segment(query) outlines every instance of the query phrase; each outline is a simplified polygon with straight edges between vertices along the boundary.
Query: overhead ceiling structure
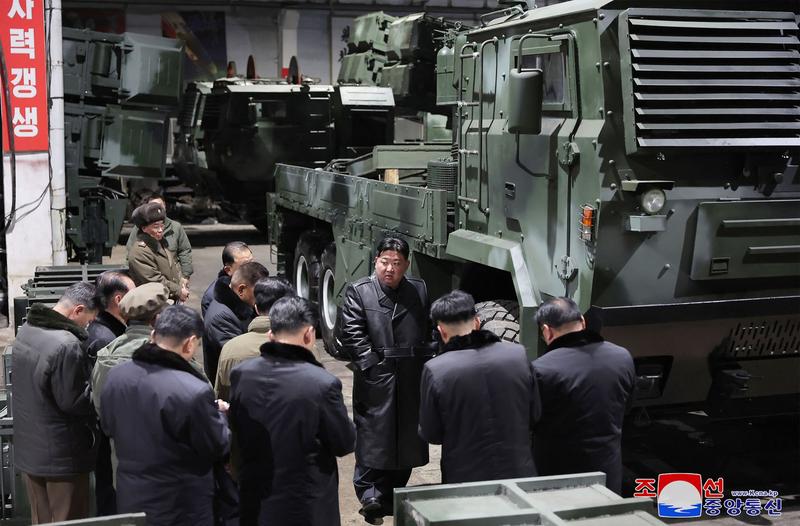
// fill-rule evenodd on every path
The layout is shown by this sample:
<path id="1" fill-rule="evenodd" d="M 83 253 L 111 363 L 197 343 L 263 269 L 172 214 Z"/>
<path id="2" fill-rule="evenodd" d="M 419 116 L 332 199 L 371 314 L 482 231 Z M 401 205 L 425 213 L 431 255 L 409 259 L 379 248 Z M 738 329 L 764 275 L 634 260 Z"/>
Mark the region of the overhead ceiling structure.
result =
<path id="1" fill-rule="evenodd" d="M 125 9 L 129 7 L 168 8 L 182 7 L 191 8 L 221 8 L 256 7 L 279 9 L 328 10 L 338 12 L 366 12 L 380 10 L 385 10 L 400 14 L 405 12 L 410 13 L 424 10 L 440 12 L 476 13 L 489 11 L 496 8 L 498 4 L 497 0 L 171 0 L 168 4 L 154 0 L 130 0 L 123 2 L 110 2 L 99 0 L 84 0 L 80 1 L 65 1 L 63 6 L 72 8 L 87 7 L 110 9 Z M 547 0 L 540 0 L 538 4 L 547 4 Z"/>

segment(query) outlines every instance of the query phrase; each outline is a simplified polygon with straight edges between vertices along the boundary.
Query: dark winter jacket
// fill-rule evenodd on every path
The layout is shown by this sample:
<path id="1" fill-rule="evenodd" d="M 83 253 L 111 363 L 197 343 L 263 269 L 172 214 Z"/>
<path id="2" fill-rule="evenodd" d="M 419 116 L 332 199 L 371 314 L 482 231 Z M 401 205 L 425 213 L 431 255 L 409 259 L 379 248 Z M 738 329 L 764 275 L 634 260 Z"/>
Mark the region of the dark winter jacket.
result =
<path id="1" fill-rule="evenodd" d="M 545 354 L 532 363 L 541 399 L 543 414 L 534 431 L 534 459 L 540 475 L 551 475 L 580 472 L 603 471 L 607 476 L 607 487 L 619 494 L 621 482 L 621 438 L 624 413 L 635 382 L 635 370 L 632 357 L 626 349 L 605 341 L 596 333 L 587 330 L 565 334 L 550 343 Z"/>
<path id="2" fill-rule="evenodd" d="M 219 356 L 222 348 L 229 340 L 246 332 L 250 322 L 254 319 L 256 314 L 254 308 L 244 302 L 230 289 L 229 282 L 227 284 L 221 279 L 215 283 L 214 290 L 215 299 L 211 302 L 204 316 L 204 326 L 205 330 L 203 340 L 204 367 L 208 378 L 216 379 Z"/>
<path id="3" fill-rule="evenodd" d="M 13 364 L 12 387 L 14 418 L 14 462 L 21 472 L 43 477 L 71 476 L 92 471 L 95 464 L 96 429 L 94 411 L 88 395 L 88 383 L 91 371 L 91 362 L 80 344 L 88 337 L 86 331 L 61 314 L 41 304 L 33 304 L 27 318 L 27 322 L 19 329 L 12 351 Z"/>
<path id="4" fill-rule="evenodd" d="M 101 311 L 95 320 L 87 328 L 88 338 L 83 342 L 83 346 L 92 361 L 96 359 L 98 351 L 109 344 L 124 333 L 126 329 L 126 325 L 111 314 L 105 311 Z"/>
<path id="5" fill-rule="evenodd" d="M 531 425 L 538 419 L 540 411 L 531 364 L 522 345 L 502 341 L 490 331 L 474 331 L 469 335 L 452 338 L 444 347 L 442 353 L 425 364 L 421 382 L 420 436 L 429 443 L 442 444 L 442 483 L 455 483 L 535 476 L 531 448 Z"/>
<path id="6" fill-rule="evenodd" d="M 322 526 L 335 526 L 340 524 L 338 500 L 338 474 L 336 458 L 354 451 L 355 431 L 343 401 L 341 382 L 322 367 L 308 350 L 298 346 L 269 342 L 261 346 L 261 356 L 241 363 L 232 370 L 230 419 L 241 453 L 240 480 L 241 525 Z"/>
<path id="7" fill-rule="evenodd" d="M 201 299 L 201 314 L 205 317 L 208 307 L 215 298 L 215 292 L 214 294 L 215 287 L 219 281 L 222 281 L 228 288 L 230 284 L 230 276 L 225 273 L 224 269 L 219 271 L 216 279 L 208 286 Z"/>
<path id="8" fill-rule="evenodd" d="M 113 440 L 118 463 L 116 475 L 118 513 L 146 512 L 148 526 L 193 526 L 213 524 L 213 464 L 228 453 L 230 434 L 226 421 L 217 408 L 211 387 L 198 371 L 179 355 L 149 343 L 134 352 L 133 360 L 114 367 L 109 374 L 101 395 L 101 423 L 104 431 Z"/>
<path id="9" fill-rule="evenodd" d="M 356 461 L 363 466 L 380 469 L 406 469 L 428 463 L 428 446 L 418 435 L 420 377 L 425 360 L 431 356 L 425 342 L 429 339 L 428 298 L 425 282 L 414 278 L 404 278 L 395 291 L 381 286 L 374 275 L 354 282 L 347 286 L 339 320 L 337 337 L 341 344 L 341 354 L 352 361 L 351 367 L 354 371 L 353 412 L 358 435 L 356 450 Z"/>

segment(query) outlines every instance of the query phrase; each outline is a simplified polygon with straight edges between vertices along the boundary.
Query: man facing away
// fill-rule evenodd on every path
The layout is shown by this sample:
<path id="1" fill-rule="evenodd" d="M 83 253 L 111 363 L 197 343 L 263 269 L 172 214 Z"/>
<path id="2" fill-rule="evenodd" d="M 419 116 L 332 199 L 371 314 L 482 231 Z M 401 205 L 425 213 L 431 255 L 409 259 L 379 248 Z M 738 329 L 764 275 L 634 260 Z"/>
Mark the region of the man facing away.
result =
<path id="1" fill-rule="evenodd" d="M 531 431 L 540 411 L 532 369 L 524 348 L 520 345 L 504 341 L 489 331 L 481 330 L 472 296 L 457 289 L 436 300 L 431 307 L 431 316 L 444 344 L 439 354 L 425 364 L 421 380 L 420 436 L 429 443 L 442 444 L 442 483 L 455 483 L 535 476 L 531 447 Z"/>
<path id="2" fill-rule="evenodd" d="M 101 393 L 109 372 L 114 366 L 130 361 L 134 352 L 148 342 L 153 325 L 159 312 L 168 306 L 169 290 L 160 283 L 147 283 L 133 289 L 120 301 L 119 307 L 121 315 L 129 321 L 125 333 L 98 351 L 91 378 L 92 401 L 96 412 L 100 416 L 101 404 Z M 112 453 L 109 438 L 101 431 L 99 435 L 99 442 L 95 477 L 96 481 L 96 503 L 98 516 L 112 515 L 116 514 L 116 494 L 113 483 L 113 468 Z"/>
<path id="3" fill-rule="evenodd" d="M 313 351 L 316 340 L 314 313 L 308 301 L 297 297 L 285 297 L 278 300 L 269 311 L 271 326 L 270 341 L 261 347 L 261 357 L 246 361 L 234 368 L 232 375 L 230 419 L 241 451 L 240 482 L 240 525 L 245 526 L 338 526 L 340 522 L 338 499 L 338 474 L 336 458 L 354 451 L 355 431 L 343 401 L 341 381 L 331 374 L 315 359 Z"/>
<path id="4" fill-rule="evenodd" d="M 271 326 L 268 313 L 273 304 L 282 297 L 295 295 L 294 287 L 283 277 L 268 277 L 257 281 L 254 288 L 255 308 L 257 315 L 250 323 L 247 332 L 232 339 L 223 346 L 220 354 L 215 385 L 215 391 L 219 399 L 229 400 L 231 370 L 242 361 L 260 356 L 260 348 L 266 342 Z"/>
<path id="5" fill-rule="evenodd" d="M 213 391 L 204 377 L 189 363 L 198 348 L 203 328 L 199 313 L 183 305 L 172 305 L 158 315 L 152 335 L 152 340 L 134 352 L 132 361 L 118 365 L 111 370 L 101 394 L 101 425 L 113 442 L 119 463 L 116 474 L 118 513 L 146 512 L 148 526 L 210 526 L 214 523 L 213 502 L 214 490 L 213 465 L 228 453 L 230 433 L 221 411 L 225 409 L 215 401 Z"/>
<path id="6" fill-rule="evenodd" d="M 96 290 L 101 309 L 97 317 L 87 328 L 88 337 L 84 343 L 84 347 L 92 360 L 96 358 L 97 352 L 126 331 L 126 320 L 120 309 L 121 299 L 136 286 L 133 281 L 125 271 L 105 271 L 99 275 L 96 281 Z"/>
<path id="7" fill-rule="evenodd" d="M 38 524 L 84 518 L 89 514 L 89 474 L 95 467 L 95 415 L 86 390 L 92 365 L 81 344 L 87 337 L 86 328 L 95 318 L 99 309 L 94 285 L 80 281 L 68 287 L 53 309 L 38 303 L 32 305 L 25 324 L 20 328 L 13 346 L 13 382 L 12 387 L 14 418 L 15 466 L 22 472 L 31 506 L 32 524 Z"/>
<path id="8" fill-rule="evenodd" d="M 543 414 L 534 431 L 534 458 L 540 475 L 554 475 L 579 472 L 602 471 L 606 473 L 606 486 L 613 491 L 620 493 L 622 467 L 621 458 L 621 439 L 624 414 L 635 383 L 635 370 L 632 357 L 626 349 L 605 341 L 600 335 L 586 329 L 586 323 L 577 305 L 570 298 L 554 298 L 544 302 L 537 310 L 536 319 L 547 347 L 546 353 L 532 363 L 541 398 Z"/>
<path id="9" fill-rule="evenodd" d="M 374 274 L 351 283 L 346 288 L 337 335 L 341 345 L 341 354 L 349 359 L 354 372 L 353 411 L 358 434 L 354 480 L 355 491 L 362 505 L 360 512 L 370 524 L 382 524 L 382 517 L 392 514 L 392 489 L 407 485 L 413 467 L 428 463 L 428 447 L 418 436 L 420 378 L 424 361 L 432 354 L 426 344 L 429 339 L 428 296 L 424 281 L 404 276 L 410 265 L 408 244 L 400 238 L 386 237 L 377 245 Z"/>
<path id="10" fill-rule="evenodd" d="M 232 276 L 230 283 L 226 285 L 224 281 L 217 281 L 214 290 L 215 298 L 209 306 L 205 314 L 204 321 L 203 351 L 206 376 L 210 379 L 216 379 L 219 356 L 222 348 L 229 340 L 246 332 L 250 323 L 256 317 L 254 287 L 257 281 L 269 277 L 267 269 L 260 263 L 251 261 L 241 265 Z"/>
<path id="11" fill-rule="evenodd" d="M 201 312 L 204 317 L 209 306 L 216 297 L 215 290 L 217 283 L 222 282 L 225 286 L 229 286 L 231 278 L 238 268 L 243 264 L 253 260 L 253 255 L 251 250 L 246 243 L 239 241 L 234 241 L 226 244 L 222 252 L 222 259 L 223 267 L 219 272 L 217 277 L 208 287 L 204 293 L 201 300 Z"/>

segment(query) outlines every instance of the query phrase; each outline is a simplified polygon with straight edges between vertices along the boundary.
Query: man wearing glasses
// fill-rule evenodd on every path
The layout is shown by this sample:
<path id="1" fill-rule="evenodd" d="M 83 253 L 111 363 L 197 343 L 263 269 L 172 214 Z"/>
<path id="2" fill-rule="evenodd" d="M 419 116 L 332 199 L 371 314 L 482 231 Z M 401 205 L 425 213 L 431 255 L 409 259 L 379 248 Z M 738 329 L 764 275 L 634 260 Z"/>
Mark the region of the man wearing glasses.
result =
<path id="1" fill-rule="evenodd" d="M 428 296 L 425 281 L 404 276 L 409 267 L 409 245 L 400 238 L 386 237 L 377 245 L 374 274 L 349 284 L 346 290 L 337 334 L 342 356 L 351 361 L 350 368 L 354 371 L 353 410 L 357 431 L 356 460 L 354 483 L 356 493 L 362 505 L 360 512 L 369 524 L 382 524 L 384 516 L 392 514 L 392 489 L 407 485 L 413 467 L 428 463 L 428 449 L 417 433 L 419 418 L 420 379 L 424 363 L 431 353 L 426 343 L 429 339 Z"/>
<path id="2" fill-rule="evenodd" d="M 180 264 L 168 248 L 164 236 L 164 222 L 167 215 L 162 204 L 158 201 L 152 201 L 136 208 L 132 213 L 131 220 L 139 229 L 135 242 L 129 253 L 129 273 L 137 286 L 151 282 L 160 282 L 169 290 L 170 298 L 178 302 L 185 302 L 189 296 L 188 282 L 183 278 Z"/>

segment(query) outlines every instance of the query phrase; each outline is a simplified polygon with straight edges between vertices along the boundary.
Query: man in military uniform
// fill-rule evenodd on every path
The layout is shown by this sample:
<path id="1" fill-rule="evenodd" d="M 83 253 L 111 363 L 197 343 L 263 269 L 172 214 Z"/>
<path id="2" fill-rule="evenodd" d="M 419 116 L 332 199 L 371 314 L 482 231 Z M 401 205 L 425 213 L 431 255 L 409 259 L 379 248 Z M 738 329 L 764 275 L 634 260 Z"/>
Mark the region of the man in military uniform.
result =
<path id="1" fill-rule="evenodd" d="M 377 245 L 374 274 L 349 284 L 346 289 L 337 336 L 342 346 L 341 353 L 350 360 L 354 374 L 353 403 L 354 419 L 357 429 L 356 463 L 354 477 L 355 491 L 363 506 L 360 512 L 369 524 L 382 524 L 382 517 L 392 513 L 392 490 L 407 484 L 413 467 L 428 463 L 428 447 L 417 434 L 419 414 L 421 372 L 429 349 L 425 344 L 429 335 L 427 288 L 423 280 L 405 277 L 409 264 L 409 246 L 404 240 L 388 236 Z"/>
<path id="2" fill-rule="evenodd" d="M 179 262 L 183 278 L 188 282 L 193 272 L 192 248 L 184 228 L 182 224 L 167 217 L 164 218 L 164 230 L 163 237 L 167 244 L 167 248 Z M 130 261 L 130 253 L 137 241 L 137 236 L 140 230 L 137 226 L 134 226 L 127 241 L 126 250 L 126 256 Z M 142 203 L 147 203 L 154 202 L 159 203 L 166 211 L 166 203 L 163 197 L 159 193 L 151 192 L 144 196 Z"/>
<path id="3" fill-rule="evenodd" d="M 157 282 L 163 284 L 168 289 L 170 298 L 176 301 L 184 302 L 188 299 L 189 291 L 186 280 L 182 277 L 180 265 L 169 250 L 164 237 L 164 223 L 166 216 L 164 207 L 157 200 L 140 206 L 133 211 L 131 220 L 139 229 L 134 245 L 129 254 L 129 272 L 137 286 L 150 282 Z"/>
<path id="4" fill-rule="evenodd" d="M 119 303 L 119 311 L 127 320 L 128 325 L 123 334 L 97 352 L 97 360 L 92 371 L 91 382 L 91 396 L 96 412 L 100 416 L 100 395 L 107 376 L 113 366 L 132 360 L 133 352 L 148 343 L 155 319 L 159 312 L 168 306 L 168 291 L 165 286 L 159 283 L 147 283 L 128 292 Z M 98 516 L 112 515 L 116 514 L 116 493 L 114 489 L 110 442 L 104 434 L 100 432 L 96 473 L 96 500 Z"/>

